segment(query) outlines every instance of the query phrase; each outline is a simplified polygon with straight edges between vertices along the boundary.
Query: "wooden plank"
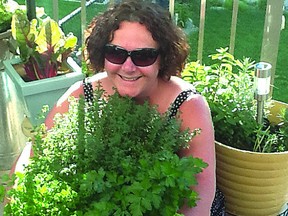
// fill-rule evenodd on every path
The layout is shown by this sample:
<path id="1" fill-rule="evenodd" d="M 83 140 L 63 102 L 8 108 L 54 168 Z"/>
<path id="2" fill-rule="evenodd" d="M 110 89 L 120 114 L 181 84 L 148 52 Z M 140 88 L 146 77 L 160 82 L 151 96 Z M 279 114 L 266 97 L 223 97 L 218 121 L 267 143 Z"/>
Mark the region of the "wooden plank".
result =
<path id="1" fill-rule="evenodd" d="M 52 5 L 53 9 L 53 19 L 57 22 L 59 22 L 59 5 L 58 0 L 53 0 L 52 4 L 54 5 Z"/>
<path id="2" fill-rule="evenodd" d="M 231 28 L 230 41 L 229 50 L 230 54 L 234 55 L 235 44 L 236 32 L 237 20 L 238 16 L 239 0 L 234 0 L 233 5 L 233 12 L 232 17 Z"/>
<path id="3" fill-rule="evenodd" d="M 85 35 L 84 37 L 85 30 L 87 26 L 86 24 L 87 20 L 86 11 L 86 0 L 81 0 L 81 31 L 82 47 L 85 43 Z"/>
<path id="4" fill-rule="evenodd" d="M 172 18 L 174 18 L 174 6 L 175 8 L 174 4 L 174 0 L 169 0 L 169 11 L 171 15 Z"/>
<path id="5" fill-rule="evenodd" d="M 202 63 L 203 53 L 204 36 L 205 20 L 206 4 L 206 0 L 201 0 L 200 16 L 199 31 L 198 48 L 197 59 L 200 63 L 200 64 Z"/>

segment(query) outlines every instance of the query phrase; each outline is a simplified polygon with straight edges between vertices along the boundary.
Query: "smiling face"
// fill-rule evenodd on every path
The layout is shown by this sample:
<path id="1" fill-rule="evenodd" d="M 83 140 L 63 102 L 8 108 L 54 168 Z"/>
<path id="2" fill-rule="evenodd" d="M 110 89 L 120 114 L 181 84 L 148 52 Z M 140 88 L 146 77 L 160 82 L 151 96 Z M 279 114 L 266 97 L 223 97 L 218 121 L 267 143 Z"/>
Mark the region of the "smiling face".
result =
<path id="1" fill-rule="evenodd" d="M 128 96 L 140 99 L 146 98 L 150 96 L 152 92 L 156 90 L 158 85 L 158 73 L 160 65 L 160 56 L 158 56 L 155 62 L 148 66 L 143 67 L 135 65 L 129 56 L 123 64 L 116 64 L 111 62 L 106 59 L 105 60 L 104 66 L 113 87 L 117 87 L 116 88 L 120 95 L 124 96 Z M 131 51 L 143 48 L 153 48 L 158 49 L 158 45 L 156 41 L 153 40 L 152 35 L 145 26 L 137 22 L 129 22 L 125 21 L 120 24 L 119 28 L 114 33 L 113 39 L 110 44 L 118 46 L 128 51 Z"/>

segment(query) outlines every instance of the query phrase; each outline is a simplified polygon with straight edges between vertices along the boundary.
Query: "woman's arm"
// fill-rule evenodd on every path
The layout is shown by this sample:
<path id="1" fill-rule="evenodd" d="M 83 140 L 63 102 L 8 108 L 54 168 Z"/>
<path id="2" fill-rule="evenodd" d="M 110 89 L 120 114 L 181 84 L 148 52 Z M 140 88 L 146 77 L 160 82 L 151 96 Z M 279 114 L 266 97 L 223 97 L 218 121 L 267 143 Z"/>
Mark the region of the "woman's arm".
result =
<path id="1" fill-rule="evenodd" d="M 84 95 L 83 85 L 83 81 L 79 81 L 72 85 L 59 99 L 56 104 L 50 111 L 47 116 L 45 120 L 45 124 L 48 130 L 49 129 L 54 126 L 54 118 L 57 112 L 62 114 L 67 112 L 69 108 L 69 98 L 72 97 L 79 98 L 80 95 Z"/>
<path id="2" fill-rule="evenodd" d="M 184 149 L 180 152 L 180 156 L 186 156 L 191 155 L 194 157 L 202 158 L 207 164 L 208 162 L 208 167 L 203 170 L 203 172 L 197 175 L 198 185 L 193 188 L 199 193 L 200 200 L 197 202 L 197 206 L 193 208 L 184 207 L 181 211 L 186 216 L 210 216 L 210 210 L 215 194 L 216 186 L 215 163 L 216 165 L 215 159 L 214 130 L 211 117 L 210 110 L 206 101 L 201 95 L 193 95 L 188 101 L 184 102 L 180 108 L 180 117 L 182 120 L 182 129 L 189 128 L 192 130 L 197 128 L 201 128 L 201 133 L 193 138 L 188 149 Z"/>
<path id="3" fill-rule="evenodd" d="M 11 170 L 10 171 L 11 176 L 14 173 L 19 172 L 23 173 L 25 166 L 28 164 L 29 160 L 30 157 L 33 156 L 32 146 L 32 142 L 27 142 L 23 149 L 21 153 L 12 166 Z"/>

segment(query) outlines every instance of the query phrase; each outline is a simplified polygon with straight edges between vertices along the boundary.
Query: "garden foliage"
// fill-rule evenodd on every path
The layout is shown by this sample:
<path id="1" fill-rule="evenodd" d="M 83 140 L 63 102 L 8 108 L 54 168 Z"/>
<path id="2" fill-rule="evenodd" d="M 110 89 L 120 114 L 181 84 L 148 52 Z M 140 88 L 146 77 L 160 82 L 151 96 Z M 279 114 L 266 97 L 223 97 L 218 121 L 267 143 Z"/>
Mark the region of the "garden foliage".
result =
<path id="1" fill-rule="evenodd" d="M 5 6 L 5 2 L 4 0 L 0 0 L 0 33 L 4 32 L 9 29 L 11 28 L 12 12 L 8 11 L 7 10 Z"/>
<path id="2" fill-rule="evenodd" d="M 178 215 L 177 212 L 184 202 L 193 208 L 199 198 L 197 193 L 190 187 L 197 184 L 195 176 L 207 166 L 202 160 L 191 156 L 181 158 L 176 154 L 179 149 L 187 147 L 188 141 L 200 132 L 199 129 L 190 134 L 188 130 L 180 132 L 180 122 L 175 119 L 170 119 L 165 115 L 160 115 L 154 107 L 150 107 L 148 103 L 137 105 L 131 98 L 121 97 L 117 94 L 110 96 L 108 100 L 101 99 L 103 92 L 98 89 L 95 93 L 93 103 L 88 106 L 82 97 L 79 101 L 71 98 L 71 105 L 68 113 L 55 116 L 55 126 L 47 132 L 43 124 L 38 130 L 35 140 L 34 148 L 35 154 L 24 174 L 17 173 L 18 184 L 6 194 L 11 201 L 5 207 L 5 215 L 98 215 L 135 216 L 146 215 L 157 216 Z"/>
<path id="3" fill-rule="evenodd" d="M 40 19 L 40 18 L 29 21 L 26 12 L 18 9 L 13 15 L 11 27 L 12 35 L 16 42 L 17 48 L 17 52 L 24 64 L 24 68 L 28 79 L 31 80 L 42 79 L 57 76 L 59 70 L 63 71 L 67 69 L 67 65 L 65 65 L 67 58 L 76 47 L 77 43 L 77 38 L 71 33 L 65 36 L 57 22 L 50 18 Z"/>
<path id="4" fill-rule="evenodd" d="M 265 124 L 261 125 L 256 122 L 256 109 L 257 111 L 256 101 L 254 98 L 254 62 L 247 58 L 242 59 L 244 60 L 235 59 L 234 56 L 227 52 L 228 48 L 219 48 L 217 53 L 210 56 L 214 63 L 209 66 L 202 65 L 198 62 L 192 62 L 187 64 L 182 74 L 183 79 L 194 84 L 199 92 L 206 98 L 211 110 L 215 131 L 215 140 L 233 147 L 248 150 L 262 152 L 277 152 L 288 151 L 288 111 L 283 111 L 281 118 L 282 120 L 280 125 L 270 125 L 267 119 L 269 113 L 267 108 L 265 111 Z M 265 106 L 269 109 L 269 100 Z"/>

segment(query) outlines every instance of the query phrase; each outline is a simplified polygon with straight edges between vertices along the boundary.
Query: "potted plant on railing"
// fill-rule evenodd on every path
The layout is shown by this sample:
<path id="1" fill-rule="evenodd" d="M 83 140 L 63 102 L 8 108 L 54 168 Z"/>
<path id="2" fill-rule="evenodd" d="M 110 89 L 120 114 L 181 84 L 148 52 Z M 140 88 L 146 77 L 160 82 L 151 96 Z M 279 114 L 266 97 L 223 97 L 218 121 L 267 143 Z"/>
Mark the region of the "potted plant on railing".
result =
<path id="1" fill-rule="evenodd" d="M 58 24 L 58 23 L 48 17 L 44 19 L 34 19 L 29 21 L 25 12 L 21 10 L 16 10 L 12 18 L 12 35 L 17 45 L 16 51 L 19 57 L 14 59 L 5 61 L 4 65 L 7 73 L 15 84 L 16 89 L 24 99 L 27 109 L 27 113 L 33 125 L 41 121 L 37 121 L 37 116 L 41 111 L 42 105 L 47 105 L 51 108 L 63 93 L 74 83 L 84 78 L 81 69 L 69 55 L 73 52 L 77 44 L 77 38 L 72 34 L 65 36 Z"/>
<path id="2" fill-rule="evenodd" d="M 17 184 L 6 193 L 4 186 L 0 187 L 0 202 L 4 194 L 9 201 L 5 208 L 5 215 L 37 215 L 42 216 L 53 215 L 139 215 L 176 216 L 180 207 L 185 203 L 191 207 L 195 206 L 199 198 L 196 192 L 190 187 L 197 184 L 195 176 L 207 166 L 201 159 L 190 156 L 180 158 L 177 154 L 178 149 L 187 147 L 189 140 L 201 132 L 197 129 L 190 133 L 186 130 L 180 132 L 180 121 L 175 119 L 168 120 L 168 116 L 159 114 L 156 107 L 151 107 L 147 102 L 142 105 L 137 104 L 133 99 L 115 94 L 107 100 L 102 97 L 103 92 L 100 88 L 94 92 L 93 104 L 85 104 L 84 97 L 79 100 L 71 99 L 68 113 L 57 115 L 54 120 L 54 126 L 47 131 L 44 123 L 37 131 L 33 148 L 34 154 L 24 173 L 16 173 Z"/>
<path id="3" fill-rule="evenodd" d="M 287 104 L 273 100 L 268 100 L 265 105 L 264 114 L 264 123 L 260 124 L 256 122 L 257 104 L 254 98 L 254 62 L 246 58 L 242 60 L 236 59 L 224 49 L 219 49 L 217 54 L 211 55 L 212 60 L 216 63 L 209 66 L 201 65 L 197 62 L 192 62 L 188 64 L 182 74 L 184 79 L 194 84 L 199 92 L 205 96 L 209 104 L 211 111 L 215 130 L 217 169 L 217 185 L 223 192 L 226 198 L 226 206 L 227 212 L 237 215 L 254 216 L 259 215 L 276 215 L 280 213 L 282 206 L 287 205 L 288 201 L 288 113 Z"/>

